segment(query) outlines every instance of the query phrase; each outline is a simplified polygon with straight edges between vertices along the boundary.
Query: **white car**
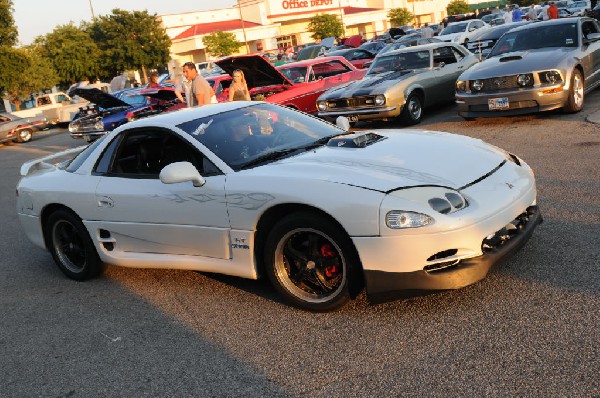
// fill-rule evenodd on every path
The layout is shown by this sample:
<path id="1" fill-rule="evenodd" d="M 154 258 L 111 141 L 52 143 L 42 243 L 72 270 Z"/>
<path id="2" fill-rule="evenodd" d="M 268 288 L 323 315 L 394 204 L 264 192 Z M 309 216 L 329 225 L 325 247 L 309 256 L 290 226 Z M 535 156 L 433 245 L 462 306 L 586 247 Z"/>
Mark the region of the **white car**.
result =
<path id="1" fill-rule="evenodd" d="M 101 274 L 104 264 L 132 267 L 169 268 L 221 273 L 254 279 L 266 275 L 284 298 L 301 308 L 322 312 L 339 308 L 366 287 L 368 296 L 376 302 L 400 293 L 416 293 L 460 288 L 484 278 L 491 266 L 524 244 L 542 218 L 536 204 L 536 188 L 533 172 L 521 158 L 476 139 L 447 133 L 413 130 L 374 131 L 354 133 L 288 108 L 262 102 L 230 102 L 170 113 L 127 123 L 90 145 L 69 160 L 52 166 L 51 160 L 75 150 L 25 163 L 21 168 L 22 177 L 17 188 L 17 214 L 27 235 L 34 243 L 49 250 L 60 269 L 69 277 L 81 281 Z"/>
<path id="2" fill-rule="evenodd" d="M 483 21 L 478 19 L 474 19 L 452 23 L 442 30 L 437 37 L 440 40 L 448 42 L 454 42 L 465 45 L 470 41 L 472 36 L 476 34 L 479 30 L 489 28 L 489 25 Z"/>

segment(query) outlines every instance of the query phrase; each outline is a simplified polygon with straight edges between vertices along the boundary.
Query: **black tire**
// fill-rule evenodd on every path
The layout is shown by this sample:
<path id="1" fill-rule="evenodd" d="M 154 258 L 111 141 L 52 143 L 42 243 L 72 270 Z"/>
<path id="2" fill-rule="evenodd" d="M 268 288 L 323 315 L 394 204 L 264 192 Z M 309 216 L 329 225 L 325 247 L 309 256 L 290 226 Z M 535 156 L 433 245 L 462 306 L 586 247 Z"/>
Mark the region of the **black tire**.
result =
<path id="1" fill-rule="evenodd" d="M 332 311 L 340 308 L 360 291 L 360 261 L 353 245 L 347 234 L 331 221 L 314 213 L 303 212 L 289 215 L 280 220 L 273 228 L 266 239 L 264 251 L 265 270 L 273 286 L 288 302 L 297 307 L 312 311 Z"/>
<path id="2" fill-rule="evenodd" d="M 17 131 L 17 136 L 16 138 L 17 142 L 21 143 L 25 143 L 31 141 L 33 133 L 34 132 L 30 129 L 24 129 Z"/>
<path id="3" fill-rule="evenodd" d="M 584 95 L 584 82 L 583 77 L 581 73 L 578 69 L 575 69 L 572 74 L 569 92 L 568 100 L 566 104 L 563 109 L 567 113 L 577 113 L 583 109 L 585 100 Z"/>
<path id="4" fill-rule="evenodd" d="M 86 229 L 80 219 L 72 212 L 65 210 L 57 210 L 49 216 L 45 230 L 47 245 L 56 263 L 63 273 L 72 279 L 81 281 L 93 278 L 101 274 L 105 268 L 99 257 L 91 239 Z"/>
<path id="5" fill-rule="evenodd" d="M 415 125 L 421 122 L 423 118 L 423 100 L 419 94 L 412 92 L 408 97 L 405 104 L 401 114 L 401 118 L 403 123 L 407 125 Z"/>

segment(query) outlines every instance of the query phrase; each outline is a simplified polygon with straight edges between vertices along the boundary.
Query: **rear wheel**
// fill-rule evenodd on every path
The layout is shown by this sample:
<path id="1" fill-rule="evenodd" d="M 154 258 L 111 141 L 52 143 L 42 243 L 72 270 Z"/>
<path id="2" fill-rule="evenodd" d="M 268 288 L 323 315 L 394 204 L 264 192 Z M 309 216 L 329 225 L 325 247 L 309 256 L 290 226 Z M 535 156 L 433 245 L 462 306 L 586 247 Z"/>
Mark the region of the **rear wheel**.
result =
<path id="1" fill-rule="evenodd" d="M 322 216 L 312 213 L 296 213 L 283 218 L 273 228 L 266 240 L 264 256 L 267 274 L 275 289 L 288 301 L 297 307 L 313 311 L 329 311 L 339 309 L 351 299 L 351 293 L 357 292 L 359 285 L 359 260 L 351 241 L 344 231 Z"/>
<path id="2" fill-rule="evenodd" d="M 572 74 L 570 87 L 569 92 L 569 97 L 567 103 L 563 109 L 568 113 L 576 113 L 582 110 L 584 106 L 584 82 L 583 77 L 581 73 L 578 69 L 575 69 Z"/>
<path id="3" fill-rule="evenodd" d="M 32 137 L 32 133 L 33 133 L 31 129 L 23 129 L 17 132 L 17 142 L 22 143 L 28 142 L 31 141 Z"/>
<path id="4" fill-rule="evenodd" d="M 408 125 L 414 125 L 420 123 L 423 117 L 423 102 L 420 95 L 416 93 L 411 93 L 406 101 L 401 117 L 403 122 Z"/>
<path id="5" fill-rule="evenodd" d="M 72 279 L 81 281 L 92 278 L 102 273 L 104 266 L 99 257 L 91 239 L 86 229 L 80 219 L 73 213 L 66 210 L 58 210 L 50 215 L 45 228 L 46 240 L 49 249 L 56 263 L 63 273 Z"/>

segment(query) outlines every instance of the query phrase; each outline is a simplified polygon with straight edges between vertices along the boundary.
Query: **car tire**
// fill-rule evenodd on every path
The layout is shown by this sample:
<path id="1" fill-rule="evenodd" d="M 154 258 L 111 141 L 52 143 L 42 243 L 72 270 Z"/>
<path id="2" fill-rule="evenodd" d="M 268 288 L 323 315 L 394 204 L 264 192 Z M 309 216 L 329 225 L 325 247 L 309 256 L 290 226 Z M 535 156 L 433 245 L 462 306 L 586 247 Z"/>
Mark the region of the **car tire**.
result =
<path id="1" fill-rule="evenodd" d="M 423 115 L 423 101 L 421 97 L 418 93 L 413 92 L 408 97 L 402 111 L 401 117 L 404 124 L 409 125 L 414 125 L 418 124 L 422 121 Z"/>
<path id="2" fill-rule="evenodd" d="M 572 74 L 568 100 L 564 108 L 563 108 L 566 113 L 576 113 L 582 110 L 584 106 L 584 82 L 583 77 L 581 73 L 578 69 L 574 69 Z"/>
<path id="3" fill-rule="evenodd" d="M 99 257 L 87 230 L 78 216 L 71 212 L 66 210 L 58 210 L 50 215 L 46 224 L 45 232 L 47 245 L 57 265 L 65 275 L 72 279 L 80 281 L 90 279 L 99 275 L 103 272 L 105 267 Z"/>
<path id="4" fill-rule="evenodd" d="M 24 129 L 17 131 L 17 136 L 16 138 L 17 142 L 21 143 L 25 143 L 31 141 L 33 133 L 34 132 L 30 129 Z"/>
<path id="5" fill-rule="evenodd" d="M 360 291 L 360 261 L 351 240 L 343 230 L 323 216 L 314 213 L 302 212 L 289 215 L 280 220 L 268 234 L 264 249 L 265 270 L 270 281 L 281 296 L 294 306 L 307 310 L 319 312 L 337 310 L 347 303 L 352 297 Z"/>

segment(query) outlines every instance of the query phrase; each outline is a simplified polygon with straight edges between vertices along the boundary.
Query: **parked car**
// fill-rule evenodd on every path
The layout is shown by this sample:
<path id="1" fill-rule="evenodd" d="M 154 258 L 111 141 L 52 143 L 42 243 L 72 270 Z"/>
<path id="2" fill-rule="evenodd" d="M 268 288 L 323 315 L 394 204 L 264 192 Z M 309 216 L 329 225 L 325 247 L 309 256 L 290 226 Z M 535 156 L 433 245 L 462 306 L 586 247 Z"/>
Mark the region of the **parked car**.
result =
<path id="1" fill-rule="evenodd" d="M 367 42 L 362 44 L 359 48 L 367 51 L 372 54 L 376 55 L 379 51 L 385 47 L 387 43 L 392 43 L 391 37 L 388 41 L 378 40 Z"/>
<path id="2" fill-rule="evenodd" d="M 375 302 L 401 293 L 415 294 L 461 288 L 483 279 L 494 264 L 517 251 L 531 237 L 542 216 L 536 201 L 535 177 L 530 167 L 517 156 L 467 136 L 420 130 L 393 130 L 353 133 L 288 108 L 262 102 L 237 102 L 211 105 L 134 121 L 121 127 L 87 147 L 28 162 L 21 167 L 16 199 L 18 218 L 31 241 L 49 251 L 60 270 L 71 279 L 82 281 L 98 276 L 106 265 L 192 270 L 225 274 L 253 279 L 265 276 L 290 304 L 312 311 L 336 310 L 366 287 L 367 296 Z M 51 164 L 57 155 L 75 157 L 58 165 Z"/>
<path id="3" fill-rule="evenodd" d="M 485 61 L 464 72 L 457 83 L 456 101 L 459 108 L 459 114 L 466 119 L 482 116 L 493 117 L 531 113 L 561 108 L 568 112 L 578 112 L 583 109 L 585 94 L 600 86 L 600 27 L 597 21 L 590 18 L 569 18 L 533 23 L 509 31 L 500 38 Z"/>
<path id="4" fill-rule="evenodd" d="M 377 57 L 387 53 L 398 49 L 437 42 L 441 42 L 441 40 L 434 38 L 423 38 L 419 35 L 415 35 L 417 36 L 397 41 L 389 44 L 380 51 L 378 52 Z"/>
<path id="5" fill-rule="evenodd" d="M 454 42 L 462 44 L 466 44 L 476 34 L 479 29 L 486 29 L 490 26 L 478 18 L 465 21 L 452 23 L 442 30 L 438 36 L 440 40 L 448 42 Z"/>
<path id="6" fill-rule="evenodd" d="M 600 4 L 599 2 L 589 13 L 589 17 L 593 18 L 597 20 L 600 20 Z"/>
<path id="7" fill-rule="evenodd" d="M 365 68 L 365 63 L 370 62 L 376 55 L 364 49 L 359 47 L 360 48 L 355 48 L 333 51 L 328 54 L 328 56 L 339 56 L 344 58 L 350 62 L 353 66 L 359 69 Z"/>
<path id="8" fill-rule="evenodd" d="M 534 21 L 523 21 L 491 27 L 488 29 L 482 29 L 477 31 L 475 35 L 474 34 L 466 46 L 468 50 L 477 55 L 482 59 L 486 58 L 499 38 L 505 33 L 513 29 L 533 22 Z"/>
<path id="9" fill-rule="evenodd" d="M 48 122 L 44 116 L 40 115 L 24 118 L 19 117 L 10 113 L 0 113 L 0 143 L 11 141 L 22 143 L 31 141 L 34 133 L 47 128 L 48 126 Z"/>
<path id="10" fill-rule="evenodd" d="M 96 105 L 94 108 L 83 110 L 69 125 L 69 131 L 72 138 L 83 138 L 87 141 L 91 142 L 118 127 L 130 121 L 166 111 L 174 110 L 182 108 L 186 105 L 179 103 L 172 88 L 154 89 L 140 89 L 126 90 L 113 96 L 97 89 L 77 88 L 74 93 Z M 151 102 L 150 98 L 154 97 L 155 101 Z"/>
<path id="11" fill-rule="evenodd" d="M 319 111 L 318 115 L 331 121 L 340 116 L 345 116 L 352 122 L 377 119 L 394 120 L 400 117 L 405 124 L 417 124 L 422 120 L 425 107 L 454 100 L 454 88 L 456 80 L 461 72 L 478 62 L 478 58 L 456 43 L 439 42 L 391 51 L 375 58 L 366 75 L 362 80 L 348 84 L 329 90 L 318 98 L 317 105 Z"/>
<path id="12" fill-rule="evenodd" d="M 313 114 L 317 113 L 316 102 L 317 97 L 330 88 L 362 78 L 367 71 L 357 69 L 343 57 L 323 57 L 282 65 L 277 68 L 257 55 L 231 57 L 218 61 L 219 66 L 232 76 L 234 70 L 239 69 L 244 72 L 251 98 L 256 99 L 262 99 L 267 102 L 281 104 L 308 113 Z"/>
<path id="13" fill-rule="evenodd" d="M 232 82 L 232 77 L 226 73 L 221 75 L 205 77 L 207 81 L 212 87 L 216 97 L 219 102 L 229 101 L 228 92 L 229 94 L 229 88 Z"/>

